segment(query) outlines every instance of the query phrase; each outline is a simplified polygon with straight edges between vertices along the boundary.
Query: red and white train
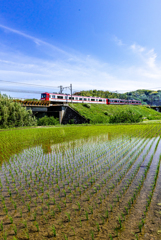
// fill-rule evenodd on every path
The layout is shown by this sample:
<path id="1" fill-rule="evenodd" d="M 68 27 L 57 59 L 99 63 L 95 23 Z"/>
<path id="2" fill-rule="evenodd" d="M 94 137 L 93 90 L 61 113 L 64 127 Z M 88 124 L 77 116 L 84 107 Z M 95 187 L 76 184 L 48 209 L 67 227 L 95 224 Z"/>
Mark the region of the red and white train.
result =
<path id="1" fill-rule="evenodd" d="M 74 103 L 93 103 L 97 104 L 118 105 L 141 105 L 141 101 L 135 100 L 116 99 L 111 99 L 96 97 L 92 97 L 80 96 L 72 95 L 72 99 L 71 100 L 71 95 L 69 94 L 50 93 L 49 93 L 46 92 L 41 94 L 41 100 L 49 101 L 52 103 L 68 103 L 72 101 Z"/>

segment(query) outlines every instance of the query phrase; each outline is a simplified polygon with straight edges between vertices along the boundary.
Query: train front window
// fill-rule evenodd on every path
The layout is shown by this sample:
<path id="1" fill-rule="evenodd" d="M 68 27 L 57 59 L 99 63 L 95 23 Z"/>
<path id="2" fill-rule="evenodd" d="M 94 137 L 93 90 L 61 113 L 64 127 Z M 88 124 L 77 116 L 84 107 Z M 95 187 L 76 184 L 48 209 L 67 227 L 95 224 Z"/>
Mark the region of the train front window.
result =
<path id="1" fill-rule="evenodd" d="M 46 98 L 46 94 L 41 94 L 41 98 Z"/>

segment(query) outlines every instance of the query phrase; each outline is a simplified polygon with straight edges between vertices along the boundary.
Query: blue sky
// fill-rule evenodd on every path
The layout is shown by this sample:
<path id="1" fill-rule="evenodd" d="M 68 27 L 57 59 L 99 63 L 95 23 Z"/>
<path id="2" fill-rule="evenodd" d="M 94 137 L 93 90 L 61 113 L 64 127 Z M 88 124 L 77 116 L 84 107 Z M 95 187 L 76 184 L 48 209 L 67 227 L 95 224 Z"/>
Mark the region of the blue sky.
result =
<path id="1" fill-rule="evenodd" d="M 26 89 L 26 91 L 58 91 L 57 85 L 69 86 L 72 82 L 74 91 L 92 89 L 97 89 L 122 92 L 139 89 L 161 89 L 161 19 L 160 8 L 161 10 L 161 0 L 136 0 L 132 1 L 126 0 L 36 0 L 25 0 L 21 1 L 15 0 L 6 0 L 0 2 L 0 81 L 0 89 Z M 29 97 L 34 95 L 25 93 L 21 94 L 17 93 L 10 93 L 11 96 Z M 38 86 L 13 84 L 10 82 L 16 82 L 40 85 L 44 85 L 44 87 Z"/>

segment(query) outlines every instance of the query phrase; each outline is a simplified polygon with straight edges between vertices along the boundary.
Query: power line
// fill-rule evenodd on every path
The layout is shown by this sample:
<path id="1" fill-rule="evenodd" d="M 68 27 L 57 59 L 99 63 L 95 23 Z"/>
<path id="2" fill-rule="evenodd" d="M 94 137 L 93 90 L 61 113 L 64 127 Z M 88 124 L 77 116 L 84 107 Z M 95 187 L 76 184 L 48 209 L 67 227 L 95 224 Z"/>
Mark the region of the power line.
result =
<path id="1" fill-rule="evenodd" d="M 11 83 L 24 85 L 37 86 L 41 87 L 45 87 L 58 88 L 58 86 L 48 86 L 36 84 L 24 83 L 25 82 L 22 83 L 20 82 L 8 81 L 0 79 L 0 82 Z"/>
<path id="2" fill-rule="evenodd" d="M 22 90 L 14 89 L 10 89 L 0 88 L 0 91 L 9 92 L 13 92 L 26 93 L 40 94 L 44 91 L 34 91 Z"/>

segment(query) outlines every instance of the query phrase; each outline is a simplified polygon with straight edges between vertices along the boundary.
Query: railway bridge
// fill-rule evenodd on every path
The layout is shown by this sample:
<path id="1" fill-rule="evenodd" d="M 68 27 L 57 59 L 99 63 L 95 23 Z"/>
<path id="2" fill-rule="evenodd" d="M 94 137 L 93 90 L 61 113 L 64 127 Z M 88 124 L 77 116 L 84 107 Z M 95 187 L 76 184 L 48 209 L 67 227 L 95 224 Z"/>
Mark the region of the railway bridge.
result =
<path id="1" fill-rule="evenodd" d="M 161 106 L 151 106 L 151 108 L 159 112 L 161 112 Z"/>
<path id="2" fill-rule="evenodd" d="M 21 103 L 24 108 L 25 106 L 27 110 L 31 109 L 33 113 L 33 114 L 36 118 L 40 118 L 46 116 L 54 116 L 54 117 L 59 119 L 59 123 L 62 124 L 66 124 L 71 123 L 78 124 L 87 123 L 88 121 L 88 120 L 79 114 L 80 113 L 76 111 L 67 104 L 61 104 L 59 103 L 55 104 L 51 104 L 50 101 L 40 101 L 14 100 L 15 101 Z"/>

